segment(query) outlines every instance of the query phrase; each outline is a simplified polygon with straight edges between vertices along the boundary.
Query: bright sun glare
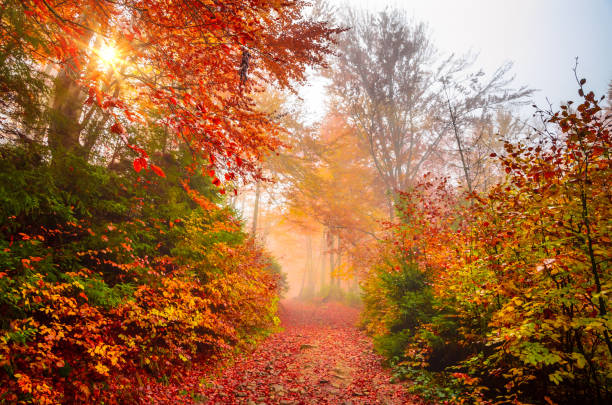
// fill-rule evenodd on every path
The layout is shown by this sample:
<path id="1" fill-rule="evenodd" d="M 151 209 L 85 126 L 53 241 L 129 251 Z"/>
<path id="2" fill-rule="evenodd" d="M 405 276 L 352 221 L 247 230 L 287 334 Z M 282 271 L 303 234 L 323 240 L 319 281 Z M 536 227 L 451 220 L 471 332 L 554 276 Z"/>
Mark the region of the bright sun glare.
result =
<path id="1" fill-rule="evenodd" d="M 101 61 L 106 65 L 111 66 L 115 64 L 118 60 L 118 54 L 117 49 L 112 46 L 107 44 L 103 44 L 98 51 L 98 55 Z"/>

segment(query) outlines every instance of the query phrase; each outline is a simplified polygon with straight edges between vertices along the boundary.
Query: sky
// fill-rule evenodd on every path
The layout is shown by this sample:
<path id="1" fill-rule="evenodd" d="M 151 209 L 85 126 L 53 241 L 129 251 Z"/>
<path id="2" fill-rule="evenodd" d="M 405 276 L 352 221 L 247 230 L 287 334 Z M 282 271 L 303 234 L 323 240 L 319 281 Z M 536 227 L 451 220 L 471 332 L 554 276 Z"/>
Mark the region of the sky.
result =
<path id="1" fill-rule="evenodd" d="M 543 107 L 547 106 L 547 97 L 554 106 L 570 99 L 577 100 L 577 89 L 572 70 L 576 57 L 579 57 L 578 74 L 587 79 L 587 86 L 598 95 L 604 95 L 612 78 L 612 0 L 330 0 L 338 9 L 347 5 L 377 11 L 389 7 L 402 8 L 411 17 L 428 25 L 433 42 L 441 55 L 462 54 L 471 51 L 480 54 L 476 66 L 483 68 L 486 73 L 491 73 L 498 67 L 508 61 L 514 62 L 515 88 L 524 85 L 537 90 L 532 101 Z M 319 118 L 324 110 L 324 82 L 313 77 L 310 84 L 301 93 L 306 102 L 307 112 Z"/>

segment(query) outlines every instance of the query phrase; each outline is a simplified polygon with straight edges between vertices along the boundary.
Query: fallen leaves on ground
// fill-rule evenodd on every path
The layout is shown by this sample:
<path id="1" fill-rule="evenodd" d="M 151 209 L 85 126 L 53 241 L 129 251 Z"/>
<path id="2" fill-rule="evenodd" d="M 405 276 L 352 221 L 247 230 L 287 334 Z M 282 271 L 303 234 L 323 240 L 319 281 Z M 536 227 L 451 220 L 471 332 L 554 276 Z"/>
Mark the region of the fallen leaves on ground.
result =
<path id="1" fill-rule="evenodd" d="M 345 405 L 376 404 L 413 404 L 421 402 L 400 385 L 391 383 L 389 371 L 383 368 L 380 357 L 373 352 L 371 341 L 363 332 L 357 329 L 358 310 L 333 302 L 319 304 L 305 303 L 292 300 L 281 303 L 280 316 L 284 330 L 269 337 L 253 352 L 239 359 L 231 366 L 222 371 L 216 379 L 208 381 L 203 370 L 195 368 L 188 374 L 180 377 L 179 382 L 165 386 L 148 387 L 147 397 L 157 398 L 158 403 L 235 404 L 255 405 L 270 404 L 288 405 L 311 404 L 341 404 Z"/>

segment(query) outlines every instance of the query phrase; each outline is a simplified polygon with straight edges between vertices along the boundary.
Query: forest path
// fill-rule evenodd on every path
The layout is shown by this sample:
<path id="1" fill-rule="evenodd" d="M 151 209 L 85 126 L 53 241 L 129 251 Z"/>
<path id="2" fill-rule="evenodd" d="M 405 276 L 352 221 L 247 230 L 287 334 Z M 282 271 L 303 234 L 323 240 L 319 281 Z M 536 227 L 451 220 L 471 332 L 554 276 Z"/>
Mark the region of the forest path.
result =
<path id="1" fill-rule="evenodd" d="M 373 352 L 371 340 L 357 329 L 358 310 L 336 303 L 310 304 L 292 300 L 282 302 L 280 314 L 284 330 L 269 337 L 252 353 L 239 360 L 232 366 L 224 370 L 222 374 L 203 391 L 205 404 L 241 404 L 252 405 L 275 404 L 285 405 L 314 404 L 375 405 L 414 404 L 420 402 L 400 385 L 390 383 L 390 373 L 381 366 L 381 358 Z"/>

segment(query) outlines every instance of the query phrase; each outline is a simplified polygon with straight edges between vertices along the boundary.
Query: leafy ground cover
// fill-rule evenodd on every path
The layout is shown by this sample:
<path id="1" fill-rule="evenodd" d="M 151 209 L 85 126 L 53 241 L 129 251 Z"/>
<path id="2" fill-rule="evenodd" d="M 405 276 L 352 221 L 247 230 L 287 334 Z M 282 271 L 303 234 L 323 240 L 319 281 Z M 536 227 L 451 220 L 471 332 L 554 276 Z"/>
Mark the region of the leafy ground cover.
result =
<path id="1" fill-rule="evenodd" d="M 381 357 L 373 352 L 371 340 L 355 326 L 359 315 L 359 310 L 334 302 L 315 304 L 291 300 L 282 302 L 280 308 L 281 325 L 283 330 L 269 337 L 253 352 L 240 358 L 232 365 L 218 373 L 216 378 L 207 381 L 206 376 L 212 370 L 205 364 L 200 365 L 170 384 L 150 384 L 146 390 L 147 401 L 154 397 L 157 404 L 178 403 L 177 398 L 186 404 L 295 404 L 416 404 L 421 402 L 399 384 L 392 383 L 389 372 L 382 367 Z"/>

